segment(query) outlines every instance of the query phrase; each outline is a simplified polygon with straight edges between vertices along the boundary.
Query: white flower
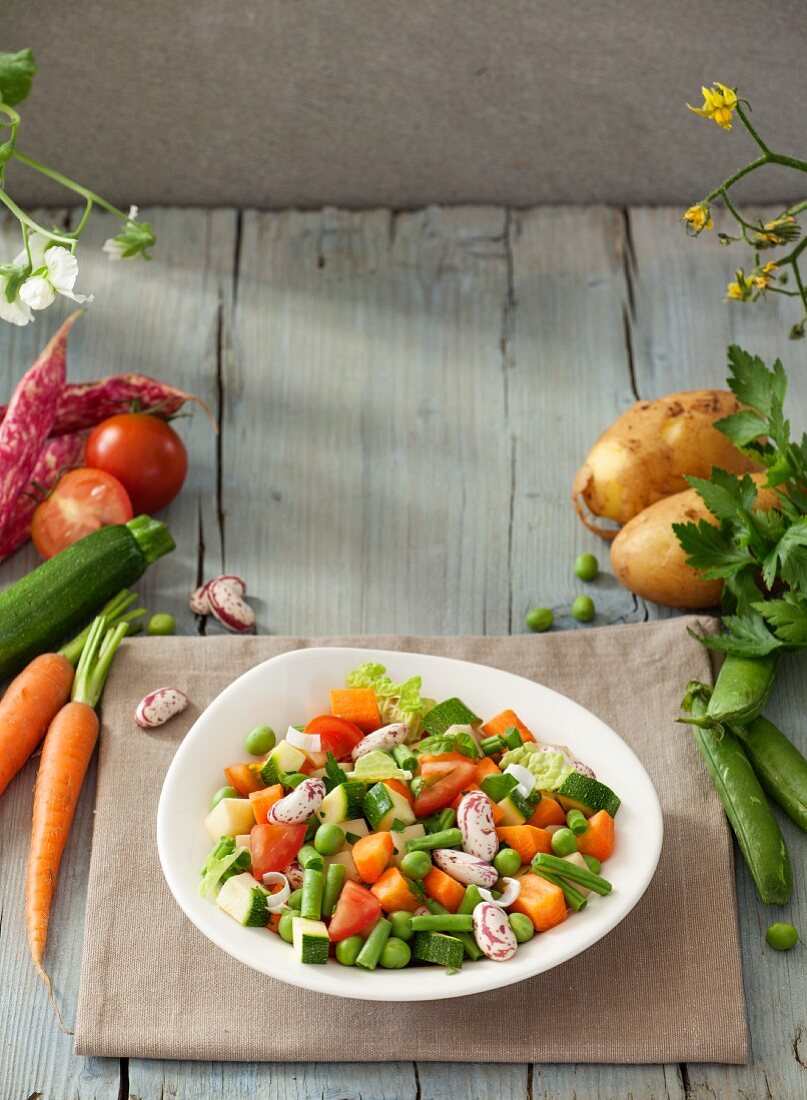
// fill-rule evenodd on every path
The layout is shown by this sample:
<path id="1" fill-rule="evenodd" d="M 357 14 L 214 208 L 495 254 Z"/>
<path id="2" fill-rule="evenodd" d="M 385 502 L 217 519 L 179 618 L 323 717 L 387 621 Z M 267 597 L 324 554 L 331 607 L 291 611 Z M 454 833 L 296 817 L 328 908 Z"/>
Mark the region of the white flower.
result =
<path id="1" fill-rule="evenodd" d="M 78 273 L 78 265 L 75 256 L 66 247 L 56 245 L 47 249 L 44 254 L 43 271 L 40 267 L 22 284 L 19 294 L 25 304 L 36 310 L 44 309 L 54 301 L 57 292 L 78 303 L 93 301 L 93 295 L 80 295 L 73 292 Z"/>
<path id="2" fill-rule="evenodd" d="M 7 279 L 1 279 L 0 284 L 0 319 L 21 326 L 27 325 L 33 318 L 30 307 L 19 298 L 19 294 L 9 303 L 6 294 Z"/>
<path id="3" fill-rule="evenodd" d="M 108 238 L 104 243 L 102 247 L 102 251 L 108 254 L 110 260 L 115 261 L 121 260 L 128 247 L 127 242 L 119 237 Z M 128 216 L 128 222 L 132 222 L 137 219 L 139 212 L 139 208 L 135 205 L 130 205 Z"/>

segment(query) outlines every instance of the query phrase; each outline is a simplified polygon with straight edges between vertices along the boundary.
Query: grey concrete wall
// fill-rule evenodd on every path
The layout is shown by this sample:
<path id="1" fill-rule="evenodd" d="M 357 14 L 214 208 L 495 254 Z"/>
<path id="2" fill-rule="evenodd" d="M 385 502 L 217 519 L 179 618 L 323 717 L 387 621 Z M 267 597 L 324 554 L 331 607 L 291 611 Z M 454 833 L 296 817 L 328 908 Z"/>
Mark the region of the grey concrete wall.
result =
<path id="1" fill-rule="evenodd" d="M 4 0 L 0 17 L 3 49 L 34 48 L 40 68 L 33 96 L 25 106 L 21 146 L 122 202 L 231 203 L 272 207 L 321 204 L 414 206 L 429 202 L 491 201 L 522 205 L 545 202 L 686 203 L 754 154 L 749 141 L 737 128 L 729 135 L 685 110 L 684 101 L 699 103 L 699 86 L 715 79 L 738 86 L 754 105 L 754 121 L 781 151 L 807 154 L 806 92 L 807 7 L 802 0 L 739 0 L 721 7 L 694 0 L 252 0 L 77 0 L 67 7 L 50 0 Z M 804 197 L 803 183 L 773 168 L 751 178 L 744 192 L 755 200 Z M 16 173 L 17 192 L 29 202 L 64 201 L 59 191 L 37 178 Z"/>

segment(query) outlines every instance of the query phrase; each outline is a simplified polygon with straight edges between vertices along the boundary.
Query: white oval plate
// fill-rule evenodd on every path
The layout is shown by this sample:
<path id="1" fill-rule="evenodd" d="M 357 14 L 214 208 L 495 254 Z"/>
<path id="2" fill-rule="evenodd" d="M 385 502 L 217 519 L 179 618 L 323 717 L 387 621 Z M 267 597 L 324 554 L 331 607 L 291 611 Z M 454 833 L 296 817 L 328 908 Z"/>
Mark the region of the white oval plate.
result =
<path id="1" fill-rule="evenodd" d="M 664 828 L 657 795 L 642 764 L 617 734 L 586 709 L 550 689 L 507 672 L 440 656 L 346 648 L 311 648 L 284 654 L 252 668 L 227 687 L 200 716 L 176 752 L 164 782 L 157 814 L 158 849 L 164 875 L 177 902 L 195 926 L 217 946 L 247 966 L 285 982 L 330 995 L 380 1001 L 417 1001 L 464 996 L 511 984 L 549 970 L 590 947 L 620 923 L 642 897 L 657 867 Z M 329 710 L 329 689 L 343 685 L 348 671 L 365 660 L 382 662 L 396 682 L 421 674 L 424 694 L 439 699 L 458 696 L 485 719 L 509 707 L 545 742 L 565 744 L 621 796 L 615 852 L 605 869 L 614 891 L 605 899 L 592 894 L 586 909 L 550 931 L 537 935 L 506 962 L 467 962 L 460 972 L 449 977 L 441 966 L 366 972 L 330 961 L 324 966 L 297 963 L 290 945 L 263 929 L 244 928 L 198 894 L 199 870 L 212 844 L 203 825 L 212 793 L 223 783 L 222 768 L 245 758 L 243 738 L 254 726 L 265 723 L 280 731 Z"/>

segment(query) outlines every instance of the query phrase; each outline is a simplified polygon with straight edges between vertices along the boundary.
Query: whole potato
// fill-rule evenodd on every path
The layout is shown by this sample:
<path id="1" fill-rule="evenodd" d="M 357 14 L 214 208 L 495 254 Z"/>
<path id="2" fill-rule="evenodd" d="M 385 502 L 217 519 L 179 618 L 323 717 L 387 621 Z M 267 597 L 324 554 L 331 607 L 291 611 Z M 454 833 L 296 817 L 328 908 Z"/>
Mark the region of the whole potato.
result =
<path id="1" fill-rule="evenodd" d="M 688 489 L 656 502 L 631 519 L 617 534 L 611 547 L 610 558 L 614 574 L 624 586 L 639 597 L 660 604 L 677 608 L 695 609 L 714 606 L 720 602 L 723 580 L 706 580 L 686 562 L 686 556 L 672 528 L 672 524 L 706 520 L 716 522 L 694 490 Z M 777 498 L 774 490 L 764 489 L 758 494 L 757 507 L 770 508 L 776 504 Z M 765 474 L 756 474 L 753 479 L 759 484 L 764 480 Z"/>
<path id="2" fill-rule="evenodd" d="M 686 489 L 685 475 L 709 477 L 713 465 L 738 474 L 759 469 L 713 426 L 716 421 L 740 410 L 743 406 L 731 392 L 718 390 L 697 390 L 671 394 L 658 400 L 637 402 L 617 419 L 597 440 L 573 482 L 573 500 L 579 516 L 587 527 L 606 538 L 615 538 L 615 530 L 593 524 L 587 512 L 624 525 L 655 502 Z"/>

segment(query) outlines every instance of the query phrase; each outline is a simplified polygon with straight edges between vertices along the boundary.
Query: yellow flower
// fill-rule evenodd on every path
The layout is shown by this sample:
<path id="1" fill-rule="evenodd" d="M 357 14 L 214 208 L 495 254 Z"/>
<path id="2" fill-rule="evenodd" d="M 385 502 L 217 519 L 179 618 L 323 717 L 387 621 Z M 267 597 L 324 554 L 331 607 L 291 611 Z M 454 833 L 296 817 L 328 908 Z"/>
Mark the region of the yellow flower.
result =
<path id="1" fill-rule="evenodd" d="M 770 281 L 773 272 L 777 265 L 776 261 L 771 261 L 761 267 L 750 276 L 748 281 L 752 286 L 761 290 L 766 288 Z"/>
<path id="2" fill-rule="evenodd" d="M 727 287 L 726 300 L 746 301 L 755 300 L 763 293 L 768 286 L 777 265 L 776 261 L 771 261 L 746 276 L 742 268 L 736 271 L 736 282 L 729 283 Z"/>
<path id="3" fill-rule="evenodd" d="M 737 269 L 736 274 L 736 282 L 729 283 L 727 287 L 726 300 L 733 300 L 744 301 L 748 300 L 753 296 L 754 288 L 750 281 L 746 278 L 742 269 Z"/>
<path id="4" fill-rule="evenodd" d="M 800 230 L 793 216 L 788 214 L 784 214 L 764 224 L 763 230 L 758 231 L 753 243 L 758 247 L 774 247 L 798 239 Z"/>
<path id="5" fill-rule="evenodd" d="M 700 109 L 687 104 L 688 108 L 700 116 L 712 119 L 717 125 L 726 130 L 731 130 L 732 111 L 737 107 L 737 96 L 735 91 L 718 82 L 713 82 L 713 89 L 702 88 L 704 103 Z"/>
<path id="6" fill-rule="evenodd" d="M 687 232 L 692 236 L 698 236 L 704 229 L 708 230 L 713 228 L 713 221 L 711 215 L 709 206 L 702 202 L 694 205 L 684 212 L 682 220 L 687 223 Z"/>

